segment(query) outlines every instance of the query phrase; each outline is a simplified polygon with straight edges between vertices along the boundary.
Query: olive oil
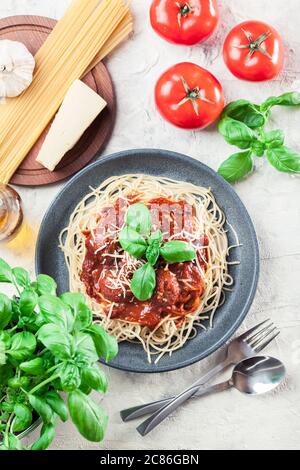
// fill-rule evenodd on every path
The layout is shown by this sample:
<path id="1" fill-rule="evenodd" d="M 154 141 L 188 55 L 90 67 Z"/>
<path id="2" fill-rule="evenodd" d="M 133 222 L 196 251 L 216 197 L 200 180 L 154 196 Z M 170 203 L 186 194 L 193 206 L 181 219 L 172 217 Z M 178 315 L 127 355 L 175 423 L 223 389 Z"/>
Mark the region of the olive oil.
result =
<path id="1" fill-rule="evenodd" d="M 7 241 L 12 239 L 17 234 L 20 227 L 22 223 L 23 216 L 20 197 L 16 191 L 9 186 L 0 184 L 0 241 Z"/>

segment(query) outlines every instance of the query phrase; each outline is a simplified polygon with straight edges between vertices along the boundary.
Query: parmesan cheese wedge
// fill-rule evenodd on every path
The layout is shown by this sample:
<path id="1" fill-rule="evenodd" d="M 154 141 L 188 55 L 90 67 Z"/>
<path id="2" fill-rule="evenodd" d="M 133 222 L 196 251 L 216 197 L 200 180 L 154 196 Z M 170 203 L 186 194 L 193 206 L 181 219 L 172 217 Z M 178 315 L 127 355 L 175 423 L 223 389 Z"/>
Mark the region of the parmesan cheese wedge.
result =
<path id="1" fill-rule="evenodd" d="M 52 172 L 63 157 L 78 141 L 86 130 L 100 113 L 105 108 L 107 104 L 103 98 L 102 98 L 88 86 L 78 79 L 70 87 L 58 112 L 55 117 L 51 127 L 42 146 L 36 161 Z"/>

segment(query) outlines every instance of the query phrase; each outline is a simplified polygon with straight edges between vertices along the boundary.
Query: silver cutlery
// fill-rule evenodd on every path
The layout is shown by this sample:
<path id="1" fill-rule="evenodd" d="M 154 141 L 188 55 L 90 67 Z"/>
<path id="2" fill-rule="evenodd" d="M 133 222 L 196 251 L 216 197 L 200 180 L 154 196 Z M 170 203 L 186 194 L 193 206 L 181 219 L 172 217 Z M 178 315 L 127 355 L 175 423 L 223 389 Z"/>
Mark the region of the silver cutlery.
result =
<path id="1" fill-rule="evenodd" d="M 199 387 L 213 378 L 228 367 L 236 364 L 245 359 L 260 353 L 266 347 L 279 335 L 279 331 L 269 319 L 252 328 L 230 342 L 226 349 L 226 356 L 224 360 L 199 379 L 190 387 L 181 394 L 177 396 L 160 400 L 150 403 L 129 408 L 121 411 L 121 418 L 126 422 L 146 415 L 152 413 L 157 413 L 148 419 L 145 423 L 150 423 L 155 417 L 155 423 L 159 424 L 162 420 L 195 394 Z M 171 409 L 168 407 L 172 405 Z"/>
<path id="2" fill-rule="evenodd" d="M 233 371 L 232 376 L 229 380 L 215 385 L 199 387 L 194 387 L 195 394 L 194 392 L 193 398 L 227 390 L 231 388 L 235 388 L 242 393 L 247 394 L 256 395 L 269 392 L 279 386 L 285 378 L 286 372 L 285 368 L 281 361 L 272 357 L 256 356 L 251 358 L 245 359 L 236 365 Z M 143 423 L 137 429 L 142 436 L 145 436 L 154 428 Z"/>

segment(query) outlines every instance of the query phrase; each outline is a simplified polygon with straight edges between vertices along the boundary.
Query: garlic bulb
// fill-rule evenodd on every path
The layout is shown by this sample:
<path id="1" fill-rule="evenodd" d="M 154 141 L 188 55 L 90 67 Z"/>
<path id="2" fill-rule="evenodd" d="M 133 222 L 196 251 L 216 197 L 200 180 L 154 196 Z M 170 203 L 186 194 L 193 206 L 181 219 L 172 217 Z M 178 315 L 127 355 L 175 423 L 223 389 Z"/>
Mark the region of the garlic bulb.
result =
<path id="1" fill-rule="evenodd" d="M 33 73 L 35 65 L 35 59 L 23 43 L 9 40 L 0 40 L 0 98 L 15 97 L 19 95 L 31 84 L 33 77 Z"/>

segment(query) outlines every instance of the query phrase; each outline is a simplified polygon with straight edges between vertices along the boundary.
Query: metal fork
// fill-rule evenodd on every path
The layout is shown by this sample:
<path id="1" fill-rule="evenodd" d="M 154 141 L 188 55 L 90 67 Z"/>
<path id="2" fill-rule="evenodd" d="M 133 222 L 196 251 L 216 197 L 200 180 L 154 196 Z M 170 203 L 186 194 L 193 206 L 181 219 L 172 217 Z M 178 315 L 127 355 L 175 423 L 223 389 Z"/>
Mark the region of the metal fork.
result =
<path id="1" fill-rule="evenodd" d="M 229 343 L 226 350 L 226 356 L 224 360 L 199 379 L 185 391 L 176 397 L 168 398 L 143 405 L 141 405 L 127 409 L 121 411 L 121 418 L 126 422 L 146 415 L 150 413 L 156 413 L 140 425 L 137 429 L 143 435 L 147 434 L 171 413 L 183 403 L 194 395 L 199 390 L 194 388 L 198 385 L 201 386 L 231 365 L 235 365 L 244 359 L 248 358 L 261 352 L 266 347 L 279 335 L 279 331 L 269 319 L 255 326 Z"/>

